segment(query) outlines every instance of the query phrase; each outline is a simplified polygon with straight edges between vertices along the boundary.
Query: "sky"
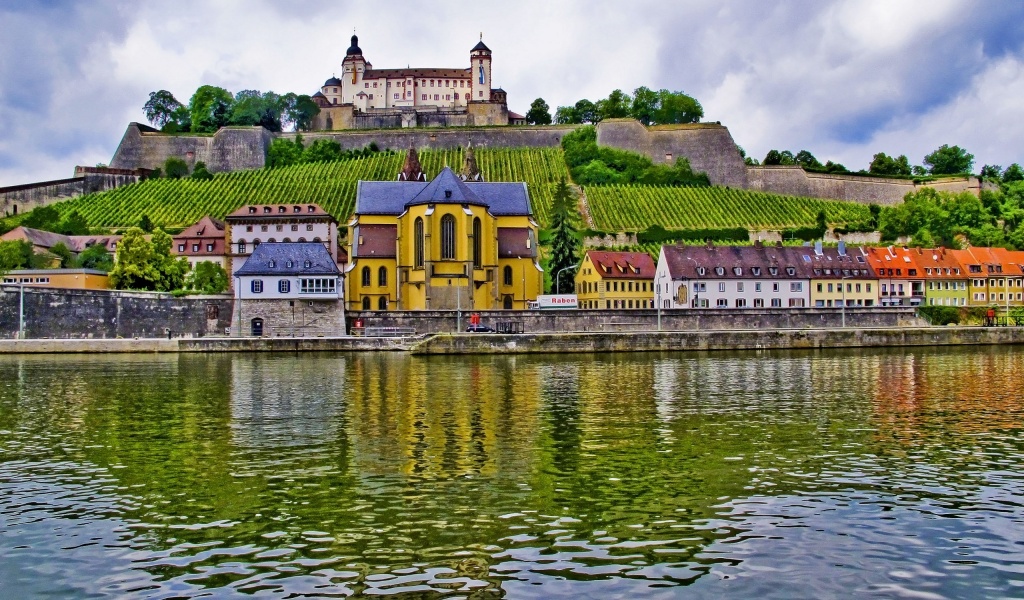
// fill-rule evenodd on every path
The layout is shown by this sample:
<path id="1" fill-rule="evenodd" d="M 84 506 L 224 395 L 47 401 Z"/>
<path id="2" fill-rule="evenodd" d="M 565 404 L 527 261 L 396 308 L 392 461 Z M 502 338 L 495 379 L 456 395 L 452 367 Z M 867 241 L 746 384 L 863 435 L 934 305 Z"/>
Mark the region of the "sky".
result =
<path id="1" fill-rule="evenodd" d="M 45 0 L 0 4 L 0 186 L 71 177 L 75 166 L 110 162 L 129 121 L 146 122 L 142 109 L 150 92 L 166 88 L 185 104 L 199 85 L 313 94 L 339 68 L 354 29 L 365 57 L 376 67 L 468 67 L 470 50 L 481 36 L 493 52 L 493 82 L 508 92 L 509 109 L 524 115 L 534 98 L 543 98 L 552 109 L 585 98 L 596 101 L 616 88 L 629 92 L 640 86 L 686 92 L 703 103 L 706 121 L 720 121 L 750 156 L 760 159 L 771 149 L 812 152 L 820 161 L 838 161 L 852 170 L 866 169 L 874 153 L 906 154 L 913 165 L 942 144 L 959 145 L 975 155 L 975 172 L 984 164 L 1024 163 L 1024 4 L 1018 0 L 789 0 L 782 2 L 712 0 L 634 1 L 580 0 L 519 0 L 515 3 L 407 0 L 372 2 L 344 0 Z"/>

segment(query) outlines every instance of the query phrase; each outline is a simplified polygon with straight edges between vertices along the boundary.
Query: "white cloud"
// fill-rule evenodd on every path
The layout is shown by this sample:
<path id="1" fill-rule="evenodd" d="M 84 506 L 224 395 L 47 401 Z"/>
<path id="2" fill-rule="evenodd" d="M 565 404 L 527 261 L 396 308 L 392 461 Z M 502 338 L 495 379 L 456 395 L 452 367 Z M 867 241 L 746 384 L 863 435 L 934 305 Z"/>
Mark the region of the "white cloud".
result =
<path id="1" fill-rule="evenodd" d="M 0 10 L 0 28 L 6 33 L 0 60 L 0 186 L 69 176 L 74 165 L 105 162 L 111 157 L 128 121 L 144 119 L 141 108 L 151 90 L 169 89 L 184 103 L 200 84 L 309 94 L 338 70 L 354 26 L 367 59 L 380 68 L 403 66 L 464 66 L 480 31 L 494 52 L 494 81 L 508 92 L 511 110 L 525 112 L 533 98 L 544 97 L 552 108 L 586 98 L 597 100 L 618 87 L 628 92 L 641 85 L 687 91 L 703 102 L 708 120 L 722 121 L 751 155 L 760 158 L 770 149 L 805 149 L 855 168 L 865 167 L 874 152 L 905 153 L 914 161 L 942 143 L 960 144 L 978 155 L 978 164 L 1024 162 L 1018 123 L 1024 123 L 1024 105 L 1014 101 L 1022 92 L 1021 59 L 1023 5 L 1005 2 L 979 12 L 966 0 L 936 0 L 894 3 L 887 0 L 798 1 L 770 4 L 752 0 L 694 0 L 679 3 L 527 0 L 517 3 L 398 1 L 390 3 L 234 0 L 128 4 L 126 0 L 100 0 L 90 3 L 42 4 Z"/>

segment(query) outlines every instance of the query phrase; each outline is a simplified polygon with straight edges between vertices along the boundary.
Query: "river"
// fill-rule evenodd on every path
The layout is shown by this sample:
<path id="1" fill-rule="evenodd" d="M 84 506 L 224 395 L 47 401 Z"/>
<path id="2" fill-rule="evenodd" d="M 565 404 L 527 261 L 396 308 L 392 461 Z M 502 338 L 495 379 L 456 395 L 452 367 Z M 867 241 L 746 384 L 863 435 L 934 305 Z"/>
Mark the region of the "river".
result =
<path id="1" fill-rule="evenodd" d="M 511 598 L 975 598 L 1024 597 L 1024 347 L 802 352 L 413 357 L 398 353 L 44 356 L 0 357 L 0 598 L 272 598 L 365 596 Z"/>

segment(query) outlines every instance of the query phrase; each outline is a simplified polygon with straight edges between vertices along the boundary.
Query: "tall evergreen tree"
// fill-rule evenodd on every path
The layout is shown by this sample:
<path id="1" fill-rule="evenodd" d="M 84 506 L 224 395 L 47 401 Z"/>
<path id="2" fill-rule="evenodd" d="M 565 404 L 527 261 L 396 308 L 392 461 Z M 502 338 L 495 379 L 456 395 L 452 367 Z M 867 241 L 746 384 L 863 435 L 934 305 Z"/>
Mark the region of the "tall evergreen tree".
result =
<path id="1" fill-rule="evenodd" d="M 549 271 L 554 279 L 561 270 L 562 275 L 552 282 L 552 293 L 572 293 L 574 289 L 574 281 L 575 269 L 578 265 L 580 241 L 573 219 L 576 209 L 572 192 L 563 178 L 557 185 L 554 191 L 551 225 L 552 238 L 551 247 L 551 258 L 549 262 Z"/>

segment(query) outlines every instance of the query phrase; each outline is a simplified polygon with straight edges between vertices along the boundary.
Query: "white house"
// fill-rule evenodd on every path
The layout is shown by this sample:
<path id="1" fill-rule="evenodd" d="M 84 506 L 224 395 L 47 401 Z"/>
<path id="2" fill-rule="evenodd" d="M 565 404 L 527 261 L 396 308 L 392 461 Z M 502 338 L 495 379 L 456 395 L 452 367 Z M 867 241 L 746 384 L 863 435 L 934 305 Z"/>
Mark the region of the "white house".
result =
<path id="1" fill-rule="evenodd" d="M 345 332 L 342 275 L 334 259 L 322 242 L 266 242 L 257 246 L 243 265 L 234 272 L 236 305 L 233 320 L 240 335 L 274 336 L 339 335 Z"/>

